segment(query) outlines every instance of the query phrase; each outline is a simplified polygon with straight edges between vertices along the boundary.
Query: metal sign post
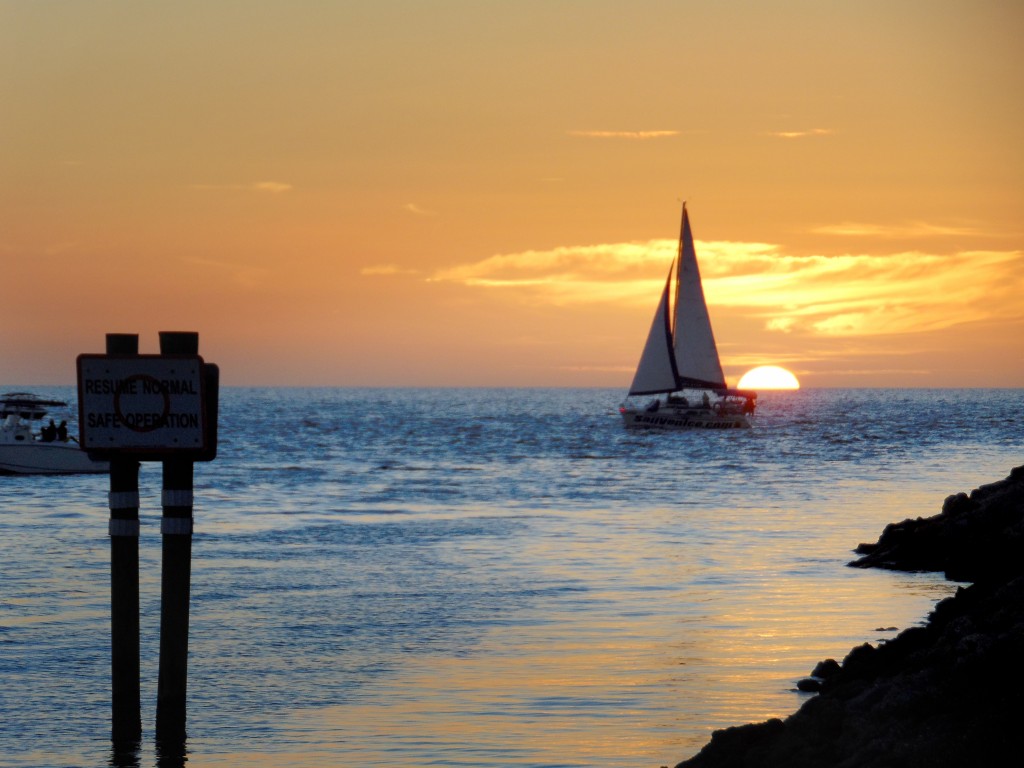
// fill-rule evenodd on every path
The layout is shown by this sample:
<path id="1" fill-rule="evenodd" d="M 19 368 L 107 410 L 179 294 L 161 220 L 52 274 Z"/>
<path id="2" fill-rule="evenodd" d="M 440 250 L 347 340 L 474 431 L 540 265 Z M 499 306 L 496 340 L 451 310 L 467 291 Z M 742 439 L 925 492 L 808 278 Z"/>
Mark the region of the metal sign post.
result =
<path id="1" fill-rule="evenodd" d="M 193 525 L 193 460 L 187 458 L 169 458 L 163 462 L 162 519 L 161 529 L 163 544 L 162 557 L 160 651 L 156 722 L 156 738 L 158 742 L 183 742 L 185 737 L 187 668 L 191 557 Z M 174 333 L 160 333 L 161 354 L 198 354 L 198 334 Z"/>
<path id="2" fill-rule="evenodd" d="M 138 355 L 138 335 L 108 334 L 106 355 L 78 355 L 78 375 L 80 444 L 92 456 L 111 461 L 112 687 L 113 739 L 116 744 L 140 740 L 138 550 L 138 461 L 163 461 L 163 559 L 161 589 L 160 655 L 156 729 L 157 742 L 172 751 L 185 740 L 188 638 L 193 502 L 193 461 L 211 461 L 216 457 L 219 384 L 219 369 L 198 356 L 198 334 L 193 332 L 160 332 L 160 355 Z"/>
<path id="3" fill-rule="evenodd" d="M 130 457 L 115 457 L 110 460 L 109 526 L 111 565 L 111 662 L 112 688 L 112 740 L 118 745 L 130 745 L 141 740 L 139 617 L 139 496 L 138 486 L 139 462 Z M 106 340 L 108 354 L 133 355 L 138 352 L 138 335 L 108 334 Z"/>

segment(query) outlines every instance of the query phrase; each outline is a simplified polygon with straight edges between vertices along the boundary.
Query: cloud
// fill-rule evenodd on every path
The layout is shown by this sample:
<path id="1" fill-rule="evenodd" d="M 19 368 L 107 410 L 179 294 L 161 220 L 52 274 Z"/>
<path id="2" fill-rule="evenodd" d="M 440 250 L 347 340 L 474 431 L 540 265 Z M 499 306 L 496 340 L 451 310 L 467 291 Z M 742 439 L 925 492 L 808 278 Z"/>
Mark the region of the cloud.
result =
<path id="1" fill-rule="evenodd" d="M 287 183 L 271 181 L 262 181 L 260 182 L 225 184 L 195 184 L 191 186 L 195 189 L 216 190 L 255 191 L 257 192 L 281 193 L 293 190 L 293 185 Z"/>
<path id="2" fill-rule="evenodd" d="M 879 255 L 789 256 L 772 244 L 712 241 L 696 243 L 706 298 L 712 310 L 758 322 L 768 331 L 828 338 L 917 333 L 973 323 L 1024 318 L 1019 296 L 1024 294 L 1024 254 L 1018 251 L 966 251 L 944 256 L 915 251 Z M 510 299 L 525 303 L 559 305 L 603 304 L 652 308 L 678 246 L 675 240 L 654 240 L 645 242 L 560 247 L 547 250 L 504 254 L 434 272 L 427 280 L 459 283 L 473 289 L 502 290 Z"/>
<path id="3" fill-rule="evenodd" d="M 791 139 L 826 136 L 834 133 L 832 129 L 812 128 L 814 129 L 783 131 L 770 132 L 766 135 L 776 138 Z"/>
<path id="4" fill-rule="evenodd" d="M 406 275 L 412 275 L 419 274 L 418 270 L 406 268 L 388 264 L 389 265 L 381 265 L 366 267 L 360 270 L 360 274 L 366 276 L 383 276 Z"/>
<path id="5" fill-rule="evenodd" d="M 770 319 L 765 326 L 767 330 L 774 331 L 780 331 L 784 333 L 788 333 L 792 331 L 796 323 L 796 319 L 792 317 L 779 317 Z"/>
<path id="6" fill-rule="evenodd" d="M 403 207 L 403 209 L 417 216 L 435 216 L 438 214 L 434 211 L 425 209 L 414 203 L 406 203 Z"/>
<path id="7" fill-rule="evenodd" d="M 642 140 L 673 137 L 681 135 L 681 131 L 671 130 L 651 130 L 629 131 L 587 130 L 571 130 L 566 133 L 574 137 L 596 138 L 609 139 L 619 139 Z"/>
<path id="8" fill-rule="evenodd" d="M 734 309 L 750 317 L 762 317 L 768 330 L 828 337 L 867 336 L 935 331 L 955 326 L 1024 316 L 1014 296 L 1024 289 L 1024 256 L 1020 252 L 971 251 L 945 255 L 910 252 L 882 255 L 776 257 L 755 272 L 727 275 L 704 286 L 709 302 Z"/>
<path id="9" fill-rule="evenodd" d="M 984 232 L 976 228 L 935 225 L 924 222 L 910 222 L 898 225 L 882 225 L 853 222 L 845 222 L 838 224 L 821 226 L 810 229 L 811 233 L 849 237 L 875 237 L 895 239 L 916 239 L 926 237 L 969 236 L 985 236 Z"/>
<path id="10" fill-rule="evenodd" d="M 472 287 L 517 290 L 522 297 L 561 305 L 600 302 L 647 303 L 663 277 L 653 277 L 662 268 L 667 269 L 676 251 L 676 241 L 655 240 L 644 243 L 627 243 L 560 247 L 544 251 L 531 251 L 493 256 L 478 262 L 438 271 L 430 277 L 431 281 L 460 283 Z"/>
<path id="11" fill-rule="evenodd" d="M 270 181 L 261 181 L 249 186 L 256 191 L 278 193 L 289 191 L 292 189 L 292 184 Z"/>

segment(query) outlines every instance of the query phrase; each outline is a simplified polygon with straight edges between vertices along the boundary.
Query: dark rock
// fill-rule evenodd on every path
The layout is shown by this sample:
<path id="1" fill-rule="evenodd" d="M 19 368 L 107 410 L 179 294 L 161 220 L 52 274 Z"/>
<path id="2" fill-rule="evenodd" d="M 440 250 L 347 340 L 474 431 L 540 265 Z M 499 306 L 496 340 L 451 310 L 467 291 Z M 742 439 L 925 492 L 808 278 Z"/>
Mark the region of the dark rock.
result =
<path id="1" fill-rule="evenodd" d="M 854 550 L 855 553 L 863 555 L 873 554 L 878 548 L 878 543 L 867 543 L 861 542 Z"/>
<path id="2" fill-rule="evenodd" d="M 877 544 L 857 547 L 864 556 L 856 565 L 917 570 L 925 565 L 976 582 L 937 604 L 924 626 L 912 627 L 875 647 L 867 643 L 852 649 L 840 665 L 833 660 L 822 661 L 798 688 L 817 683 L 819 692 L 789 718 L 717 731 L 702 751 L 676 768 L 886 768 L 893 766 L 940 768 L 1018 764 L 1019 754 L 1018 722 L 1024 710 L 1024 531 L 1024 467 L 1018 467 L 1006 480 L 946 498 L 941 515 L 887 526 Z"/>
<path id="3" fill-rule="evenodd" d="M 1004 480 L 975 489 L 970 495 L 959 493 L 946 498 L 940 514 L 929 518 L 910 519 L 886 526 L 876 544 L 860 544 L 854 552 L 863 556 L 849 564 L 856 567 L 875 567 L 913 571 L 940 571 L 954 581 L 976 581 L 989 578 L 1006 579 L 1019 572 L 1024 559 L 1024 467 L 1017 467 Z"/>
<path id="4" fill-rule="evenodd" d="M 811 672 L 811 676 L 820 679 L 826 679 L 831 677 L 840 671 L 840 664 L 834 659 L 826 659 L 818 663 Z"/>
<path id="5" fill-rule="evenodd" d="M 763 723 L 743 725 L 714 732 L 709 743 L 695 758 L 679 765 L 685 765 L 689 768 L 704 768 L 709 765 L 718 768 L 744 768 L 755 765 L 764 757 L 764 753 L 783 732 L 783 724 L 781 720 L 773 719 Z"/>
<path id="6" fill-rule="evenodd" d="M 1007 585 L 975 585 L 947 600 L 926 627 L 916 627 L 875 648 L 866 644 L 851 651 L 838 672 L 827 680 L 820 693 L 785 720 L 716 732 L 707 748 L 679 768 L 823 768 L 837 766 L 923 766 L 946 768 L 974 765 L 1006 765 L 1000 758 L 1018 748 L 1015 724 L 1024 708 L 1024 658 L 1018 650 L 1024 646 L 1024 576 Z"/>
<path id="7" fill-rule="evenodd" d="M 813 677 L 800 679 L 796 685 L 797 690 L 803 692 L 809 692 L 818 693 L 822 688 L 823 684 L 821 680 Z"/>
<path id="8" fill-rule="evenodd" d="M 865 643 L 852 649 L 842 663 L 842 669 L 849 676 L 855 677 L 872 675 L 876 670 L 879 662 L 875 646 Z"/>

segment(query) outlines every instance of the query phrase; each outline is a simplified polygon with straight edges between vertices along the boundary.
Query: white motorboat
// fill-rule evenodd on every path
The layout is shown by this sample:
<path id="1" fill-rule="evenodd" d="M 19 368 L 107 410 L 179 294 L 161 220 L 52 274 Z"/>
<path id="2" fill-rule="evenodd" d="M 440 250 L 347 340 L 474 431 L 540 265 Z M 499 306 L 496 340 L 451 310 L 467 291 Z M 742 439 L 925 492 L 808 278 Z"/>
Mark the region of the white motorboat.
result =
<path id="1" fill-rule="evenodd" d="M 56 425 L 52 418 L 46 426 L 38 427 L 50 408 L 67 407 L 64 401 L 42 399 L 34 394 L 17 392 L 0 396 L 0 474 L 59 474 L 104 473 L 109 470 L 108 462 L 94 461 L 79 446 L 76 439 L 67 435 L 66 422 Z"/>
<path id="2" fill-rule="evenodd" d="M 726 384 L 716 346 L 701 282 L 687 210 L 684 202 L 678 253 L 671 267 L 628 396 L 619 409 L 626 426 L 667 429 L 716 429 L 749 428 L 756 401 L 756 392 L 729 389 Z"/>

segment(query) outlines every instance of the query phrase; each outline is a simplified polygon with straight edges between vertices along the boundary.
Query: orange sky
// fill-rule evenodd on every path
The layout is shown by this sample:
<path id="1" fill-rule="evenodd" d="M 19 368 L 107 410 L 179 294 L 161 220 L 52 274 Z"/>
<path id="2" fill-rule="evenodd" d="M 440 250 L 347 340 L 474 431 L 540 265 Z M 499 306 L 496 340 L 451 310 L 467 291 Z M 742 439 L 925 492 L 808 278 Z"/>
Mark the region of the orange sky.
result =
<path id="1" fill-rule="evenodd" d="M 103 351 L 105 332 L 138 332 L 143 352 L 156 352 L 158 330 L 197 330 L 204 358 L 220 364 L 225 384 L 628 386 L 673 252 L 681 199 L 688 203 L 716 336 L 729 382 L 757 364 L 778 364 L 795 372 L 804 386 L 1024 386 L 1024 4 L 1007 0 L 860 0 L 856 3 L 527 0 L 506 3 L 471 0 L 341 2 L 0 2 L 0 250 L 4 299 L 0 307 L 0 381 L 12 384 L 73 384 L 77 353 Z"/>

